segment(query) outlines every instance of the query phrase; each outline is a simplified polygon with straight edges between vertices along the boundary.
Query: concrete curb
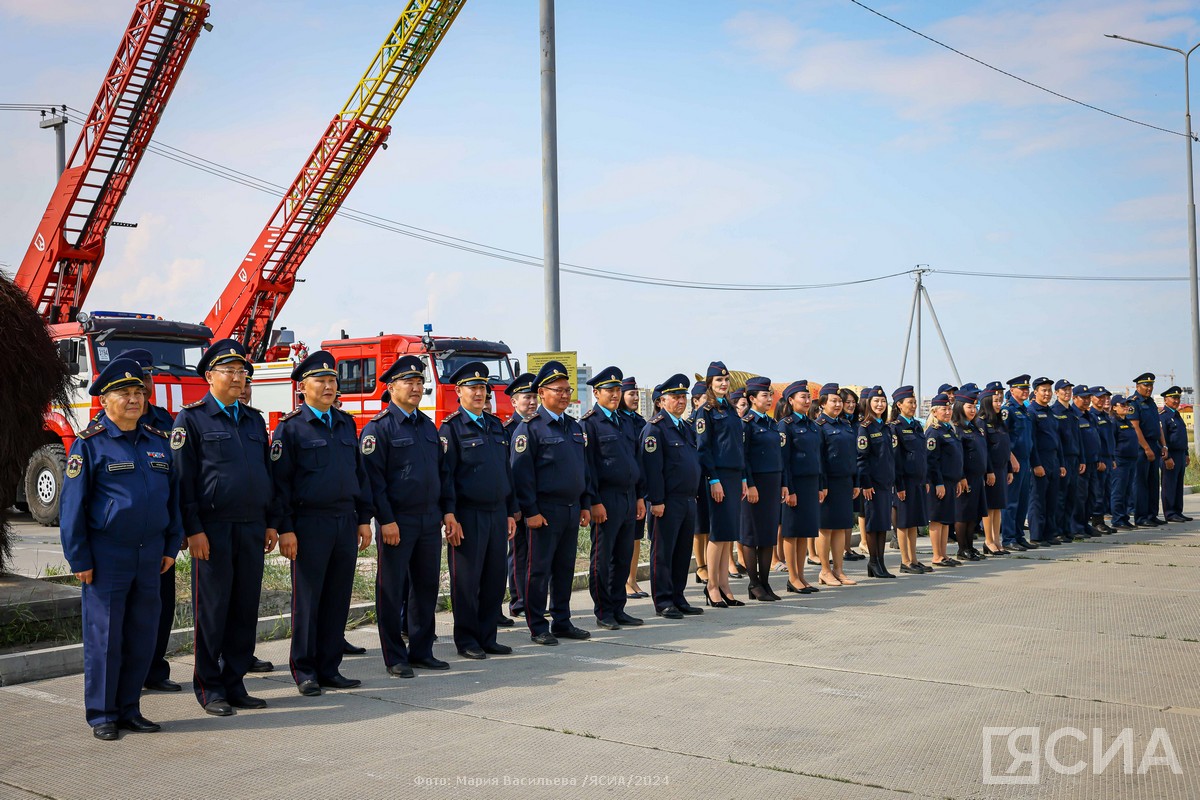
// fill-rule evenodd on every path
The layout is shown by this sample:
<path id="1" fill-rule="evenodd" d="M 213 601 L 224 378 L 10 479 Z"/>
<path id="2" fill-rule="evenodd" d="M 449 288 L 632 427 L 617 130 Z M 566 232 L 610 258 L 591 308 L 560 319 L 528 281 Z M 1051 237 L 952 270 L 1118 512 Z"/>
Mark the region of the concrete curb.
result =
<path id="1" fill-rule="evenodd" d="M 5 686 L 81 673 L 83 669 L 83 645 L 79 643 L 0 655 L 0 686 Z M 291 632 L 291 614 L 263 617 L 258 620 L 257 637 L 259 641 L 287 638 Z M 172 630 L 168 646 L 168 657 L 191 651 L 194 632 L 193 627 Z M 347 624 L 361 623 L 371 618 L 375 610 L 375 602 L 351 604 Z M 576 572 L 572 584 L 573 590 L 587 589 L 588 584 L 588 572 Z M 649 580 L 649 564 L 640 564 L 638 572 L 639 580 Z M 448 608 L 449 594 L 441 593 L 437 604 L 440 610 Z M 690 568 L 694 570 L 694 559 Z"/>

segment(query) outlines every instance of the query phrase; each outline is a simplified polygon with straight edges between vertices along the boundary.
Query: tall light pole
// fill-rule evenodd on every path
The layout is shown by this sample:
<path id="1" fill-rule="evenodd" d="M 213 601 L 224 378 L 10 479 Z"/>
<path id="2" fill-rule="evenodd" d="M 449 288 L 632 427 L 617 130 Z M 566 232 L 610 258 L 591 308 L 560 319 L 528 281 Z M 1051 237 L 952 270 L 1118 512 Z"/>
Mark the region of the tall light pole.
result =
<path id="1" fill-rule="evenodd" d="M 546 350 L 553 352 L 561 350 L 560 307 L 557 148 L 556 113 L 556 79 L 554 13 L 554 0 L 540 0 L 540 32 L 541 54 L 540 58 L 541 90 L 544 262 L 545 332 Z"/>
<path id="2" fill-rule="evenodd" d="M 1187 140 L 1186 157 L 1188 200 L 1188 222 L 1190 302 L 1191 319 L 1193 424 L 1193 455 L 1200 458 L 1200 437 L 1197 433 L 1197 418 L 1200 413 L 1200 369 L 1200 289 L 1198 285 L 1196 227 L 1196 215 L 1192 147 L 1194 136 L 1192 132 L 1190 113 L 1190 75 L 1189 64 L 1190 56 L 1200 45 L 1196 44 L 1186 51 L 1182 49 L 1135 39 L 1109 33 L 1106 37 L 1179 53 L 1184 58 L 1185 115 L 1185 131 Z"/>

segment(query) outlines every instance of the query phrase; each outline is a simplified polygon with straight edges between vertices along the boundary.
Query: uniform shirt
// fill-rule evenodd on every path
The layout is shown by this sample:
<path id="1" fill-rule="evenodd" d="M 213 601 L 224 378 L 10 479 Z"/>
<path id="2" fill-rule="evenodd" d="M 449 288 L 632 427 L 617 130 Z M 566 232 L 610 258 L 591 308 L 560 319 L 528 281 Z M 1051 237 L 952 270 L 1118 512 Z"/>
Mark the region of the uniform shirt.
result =
<path id="1" fill-rule="evenodd" d="M 175 557 L 179 552 L 183 538 L 176 479 L 166 433 L 141 422 L 133 431 L 123 432 L 109 420 L 92 424 L 75 439 L 68 456 L 60 506 L 60 534 L 64 555 L 73 573 L 95 569 L 97 553 L 149 548 L 164 556 Z"/>
<path id="2" fill-rule="evenodd" d="M 1089 410 L 1073 407 L 1072 411 L 1080 434 L 1082 461 L 1090 467 L 1101 461 L 1101 451 L 1100 432 L 1094 423 L 1094 419 Z"/>
<path id="3" fill-rule="evenodd" d="M 259 410 L 239 403 L 236 423 L 212 394 L 208 393 L 202 400 L 184 406 L 176 417 L 170 437 L 170 444 L 178 470 L 181 511 L 185 535 L 190 536 L 204 531 L 207 522 L 265 523 L 273 498 L 273 483 L 270 474 L 266 425 Z"/>
<path id="4" fill-rule="evenodd" d="M 1143 436 L 1152 448 L 1160 447 L 1161 424 L 1158 410 L 1153 397 L 1144 397 L 1136 392 L 1129 398 L 1130 412 L 1126 419 L 1138 422 Z"/>
<path id="5" fill-rule="evenodd" d="M 988 463 L 987 444 L 982 430 L 974 420 L 970 423 L 955 426 L 955 431 L 958 435 L 963 448 L 963 475 L 969 479 L 974 479 L 986 474 L 988 470 Z"/>
<path id="6" fill-rule="evenodd" d="M 1062 454 L 1062 465 L 1070 469 L 1082 462 L 1082 448 L 1078 424 L 1075 419 L 1074 406 L 1067 407 L 1057 400 L 1050 405 L 1050 410 L 1055 420 L 1060 443 L 1060 450 Z"/>
<path id="7" fill-rule="evenodd" d="M 330 423 L 323 420 L 306 404 L 281 418 L 274 432 L 270 454 L 275 492 L 271 526 L 281 533 L 294 533 L 296 517 L 329 516 L 354 513 L 359 525 L 369 524 L 372 516 L 371 488 L 362 463 L 354 418 L 338 408 L 329 409 Z"/>
<path id="8" fill-rule="evenodd" d="M 517 506 L 512 487 L 509 434 L 500 419 L 486 412 L 477 418 L 463 408 L 445 417 L 439 432 L 442 451 L 440 502 L 442 514 L 456 514 L 459 508 L 476 508 L 484 510 L 505 509 L 508 516 L 516 516 Z"/>
<path id="9" fill-rule="evenodd" d="M 914 481 L 919 484 L 927 481 L 927 453 L 926 434 L 920 423 L 914 419 L 899 416 L 890 426 L 897 440 L 896 482 L 898 487 L 907 481 Z"/>
<path id="10" fill-rule="evenodd" d="M 865 424 L 859 425 L 857 433 L 857 462 L 858 484 L 865 489 L 891 489 L 895 487 L 896 464 L 899 453 L 898 440 L 890 427 L 881 420 L 877 419 Z"/>
<path id="11" fill-rule="evenodd" d="M 436 513 L 440 510 L 439 501 L 443 485 L 441 458 L 446 443 L 439 441 L 438 429 L 428 417 L 417 408 L 410 415 L 393 402 L 364 426 L 360 448 L 363 466 L 371 487 L 371 498 L 377 520 L 381 525 L 394 523 L 398 515 L 418 515 Z"/>
<path id="12" fill-rule="evenodd" d="M 1033 445 L 1033 438 L 1034 426 L 1031 417 L 1031 410 L 1010 396 L 1001 408 L 1001 417 L 1006 427 L 1012 453 L 1022 465 L 1029 462 Z"/>
<path id="13" fill-rule="evenodd" d="M 928 481 L 931 486 L 951 487 L 964 477 L 964 453 L 963 446 L 954 427 L 948 423 L 938 423 L 928 429 L 926 434 Z"/>
<path id="14" fill-rule="evenodd" d="M 781 473 L 783 469 L 783 448 L 786 444 L 785 437 L 776 430 L 774 419 L 751 409 L 742 419 L 744 430 L 744 459 L 746 466 L 747 486 L 755 486 L 755 474 Z"/>
<path id="15" fill-rule="evenodd" d="M 1114 441 L 1113 418 L 1107 413 L 1094 408 L 1089 411 L 1093 426 L 1097 429 L 1100 445 L 1100 460 L 1110 465 L 1114 457 Z"/>
<path id="16" fill-rule="evenodd" d="M 525 519 L 540 514 L 540 503 L 589 507 L 590 503 L 585 434 L 579 423 L 565 413 L 557 418 L 540 405 L 535 413 L 517 425 L 511 446 L 511 464 L 517 503 Z"/>
<path id="17" fill-rule="evenodd" d="M 658 411 L 645 425 L 640 435 L 639 458 L 645 482 L 647 499 L 651 505 L 661 505 L 670 497 L 683 497 L 694 498 L 701 478 L 701 466 L 694 429 L 665 411 Z"/>
<path id="18" fill-rule="evenodd" d="M 999 477 L 1010 469 L 1011 441 L 1007 426 L 1004 420 L 995 423 L 985 420 L 981 417 L 976 420 L 976 425 L 981 425 L 987 450 L 988 462 L 987 471 Z"/>
<path id="19" fill-rule="evenodd" d="M 587 446 L 586 451 L 591 482 L 590 494 L 594 502 L 599 502 L 599 490 L 635 491 L 639 496 L 644 489 L 636 448 L 627 430 L 632 427 L 631 422 L 623 422 L 619 412 L 610 412 L 597 404 L 581 417 L 581 425 L 586 435 Z"/>
<path id="20" fill-rule="evenodd" d="M 1033 424 L 1033 444 L 1030 454 L 1030 461 L 1032 468 L 1042 467 L 1048 472 L 1058 472 L 1063 463 L 1062 450 L 1056 420 L 1049 407 L 1031 401 L 1028 409 L 1030 418 Z"/>
<path id="21" fill-rule="evenodd" d="M 1186 424 L 1177 410 L 1164 406 L 1160 416 L 1162 430 L 1166 440 L 1167 449 L 1175 451 L 1186 451 L 1189 447 Z"/>
<path id="22" fill-rule="evenodd" d="M 1114 435 L 1114 453 L 1116 458 L 1122 461 L 1131 462 L 1137 459 L 1142 450 L 1137 438 L 1137 434 L 1131 422 L 1131 416 L 1127 416 L 1123 419 L 1114 415 L 1112 423 Z"/>
<path id="23" fill-rule="evenodd" d="M 852 477 L 854 485 L 857 485 L 857 451 L 855 438 L 844 415 L 840 415 L 835 419 L 821 412 L 817 420 L 817 427 L 821 434 L 823 473 L 823 479 Z M 823 482 L 821 488 L 827 488 Z"/>
<path id="24" fill-rule="evenodd" d="M 744 474 L 745 468 L 744 435 L 743 424 L 728 400 L 720 400 L 715 406 L 705 405 L 695 411 L 692 422 L 696 435 L 704 477 L 711 481 L 716 479 L 716 469 L 734 470 Z"/>
<path id="25" fill-rule="evenodd" d="M 792 490 L 789 494 L 795 493 L 796 478 L 807 478 L 821 475 L 823 471 L 821 452 L 822 448 L 822 437 L 814 421 L 805 416 L 793 412 L 775 424 L 776 428 L 783 438 L 782 450 L 784 473 L 783 478 L 784 486 Z"/>

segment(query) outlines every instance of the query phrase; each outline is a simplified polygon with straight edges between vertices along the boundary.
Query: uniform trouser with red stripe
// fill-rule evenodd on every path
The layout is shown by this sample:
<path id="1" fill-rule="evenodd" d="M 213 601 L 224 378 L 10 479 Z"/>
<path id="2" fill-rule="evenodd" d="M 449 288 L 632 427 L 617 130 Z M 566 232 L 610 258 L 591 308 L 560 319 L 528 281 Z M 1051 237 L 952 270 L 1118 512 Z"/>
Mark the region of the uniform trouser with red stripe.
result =
<path id="1" fill-rule="evenodd" d="M 244 678 L 253 657 L 256 638 L 264 559 L 265 523 L 208 522 L 205 531 L 209 543 L 209 558 L 205 560 L 192 559 L 192 592 L 194 621 L 194 691 L 201 706 L 214 701 L 246 696 Z"/>
<path id="2" fill-rule="evenodd" d="M 344 634 L 351 599 L 358 544 L 356 516 L 352 513 L 324 516 L 297 516 L 294 520 L 298 554 L 292 564 L 293 599 L 292 612 L 291 673 L 297 684 L 308 680 L 327 681 L 338 675 L 343 655 Z"/>
<path id="3" fill-rule="evenodd" d="M 528 531 L 523 520 L 517 520 L 517 527 L 515 536 L 508 543 L 508 558 L 509 578 L 508 585 L 510 613 L 515 615 L 524 613 L 525 607 L 523 595 L 526 577 L 528 570 Z"/>
<path id="4" fill-rule="evenodd" d="M 407 664 L 413 659 L 431 658 L 434 633 L 434 620 L 440 581 L 441 543 L 441 515 L 437 512 L 397 515 L 396 522 L 400 530 L 400 542 L 396 545 L 386 545 L 376 529 L 377 561 L 376 592 L 376 613 L 382 651 L 386 665 Z M 405 627 L 410 637 L 406 646 L 401 634 Z"/>
<path id="5" fill-rule="evenodd" d="M 528 530 L 528 560 L 525 598 L 527 626 L 533 636 L 546 632 L 565 631 L 570 627 L 570 602 L 578 540 L 580 505 L 560 505 L 540 504 L 540 511 L 547 521 L 545 526 Z M 547 624 L 547 591 L 549 591 L 549 610 L 552 622 Z"/>
<path id="6" fill-rule="evenodd" d="M 687 605 L 683 595 L 686 588 L 693 545 L 697 503 L 695 496 L 667 496 L 663 516 L 651 519 L 651 588 L 656 612 L 669 607 L 683 607 Z"/>
<path id="7" fill-rule="evenodd" d="M 635 491 L 602 487 L 599 492 L 599 502 L 604 505 L 607 515 L 606 522 L 592 525 L 589 588 L 597 620 L 613 619 L 615 614 L 623 613 L 626 605 L 626 586 L 633 552 L 636 509 Z"/>
<path id="8" fill-rule="evenodd" d="M 506 580 L 507 511 L 502 507 L 492 510 L 459 507 L 454 514 L 463 529 L 463 541 L 457 546 L 447 545 L 453 620 L 453 638 L 457 649 L 491 647 L 496 644 L 497 626 Z"/>

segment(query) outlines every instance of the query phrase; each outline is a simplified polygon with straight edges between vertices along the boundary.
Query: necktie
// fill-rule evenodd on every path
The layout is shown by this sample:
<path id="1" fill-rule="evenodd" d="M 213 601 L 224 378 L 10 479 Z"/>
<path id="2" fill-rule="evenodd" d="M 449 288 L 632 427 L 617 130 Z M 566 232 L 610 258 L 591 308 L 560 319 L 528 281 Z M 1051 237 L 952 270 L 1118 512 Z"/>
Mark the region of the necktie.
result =
<path id="1" fill-rule="evenodd" d="M 236 425 L 237 421 L 237 405 L 229 405 L 224 408 L 225 412 Z"/>
<path id="2" fill-rule="evenodd" d="M 331 429 L 332 427 L 331 414 L 328 412 L 322 412 L 321 417 L 322 421 Z"/>

